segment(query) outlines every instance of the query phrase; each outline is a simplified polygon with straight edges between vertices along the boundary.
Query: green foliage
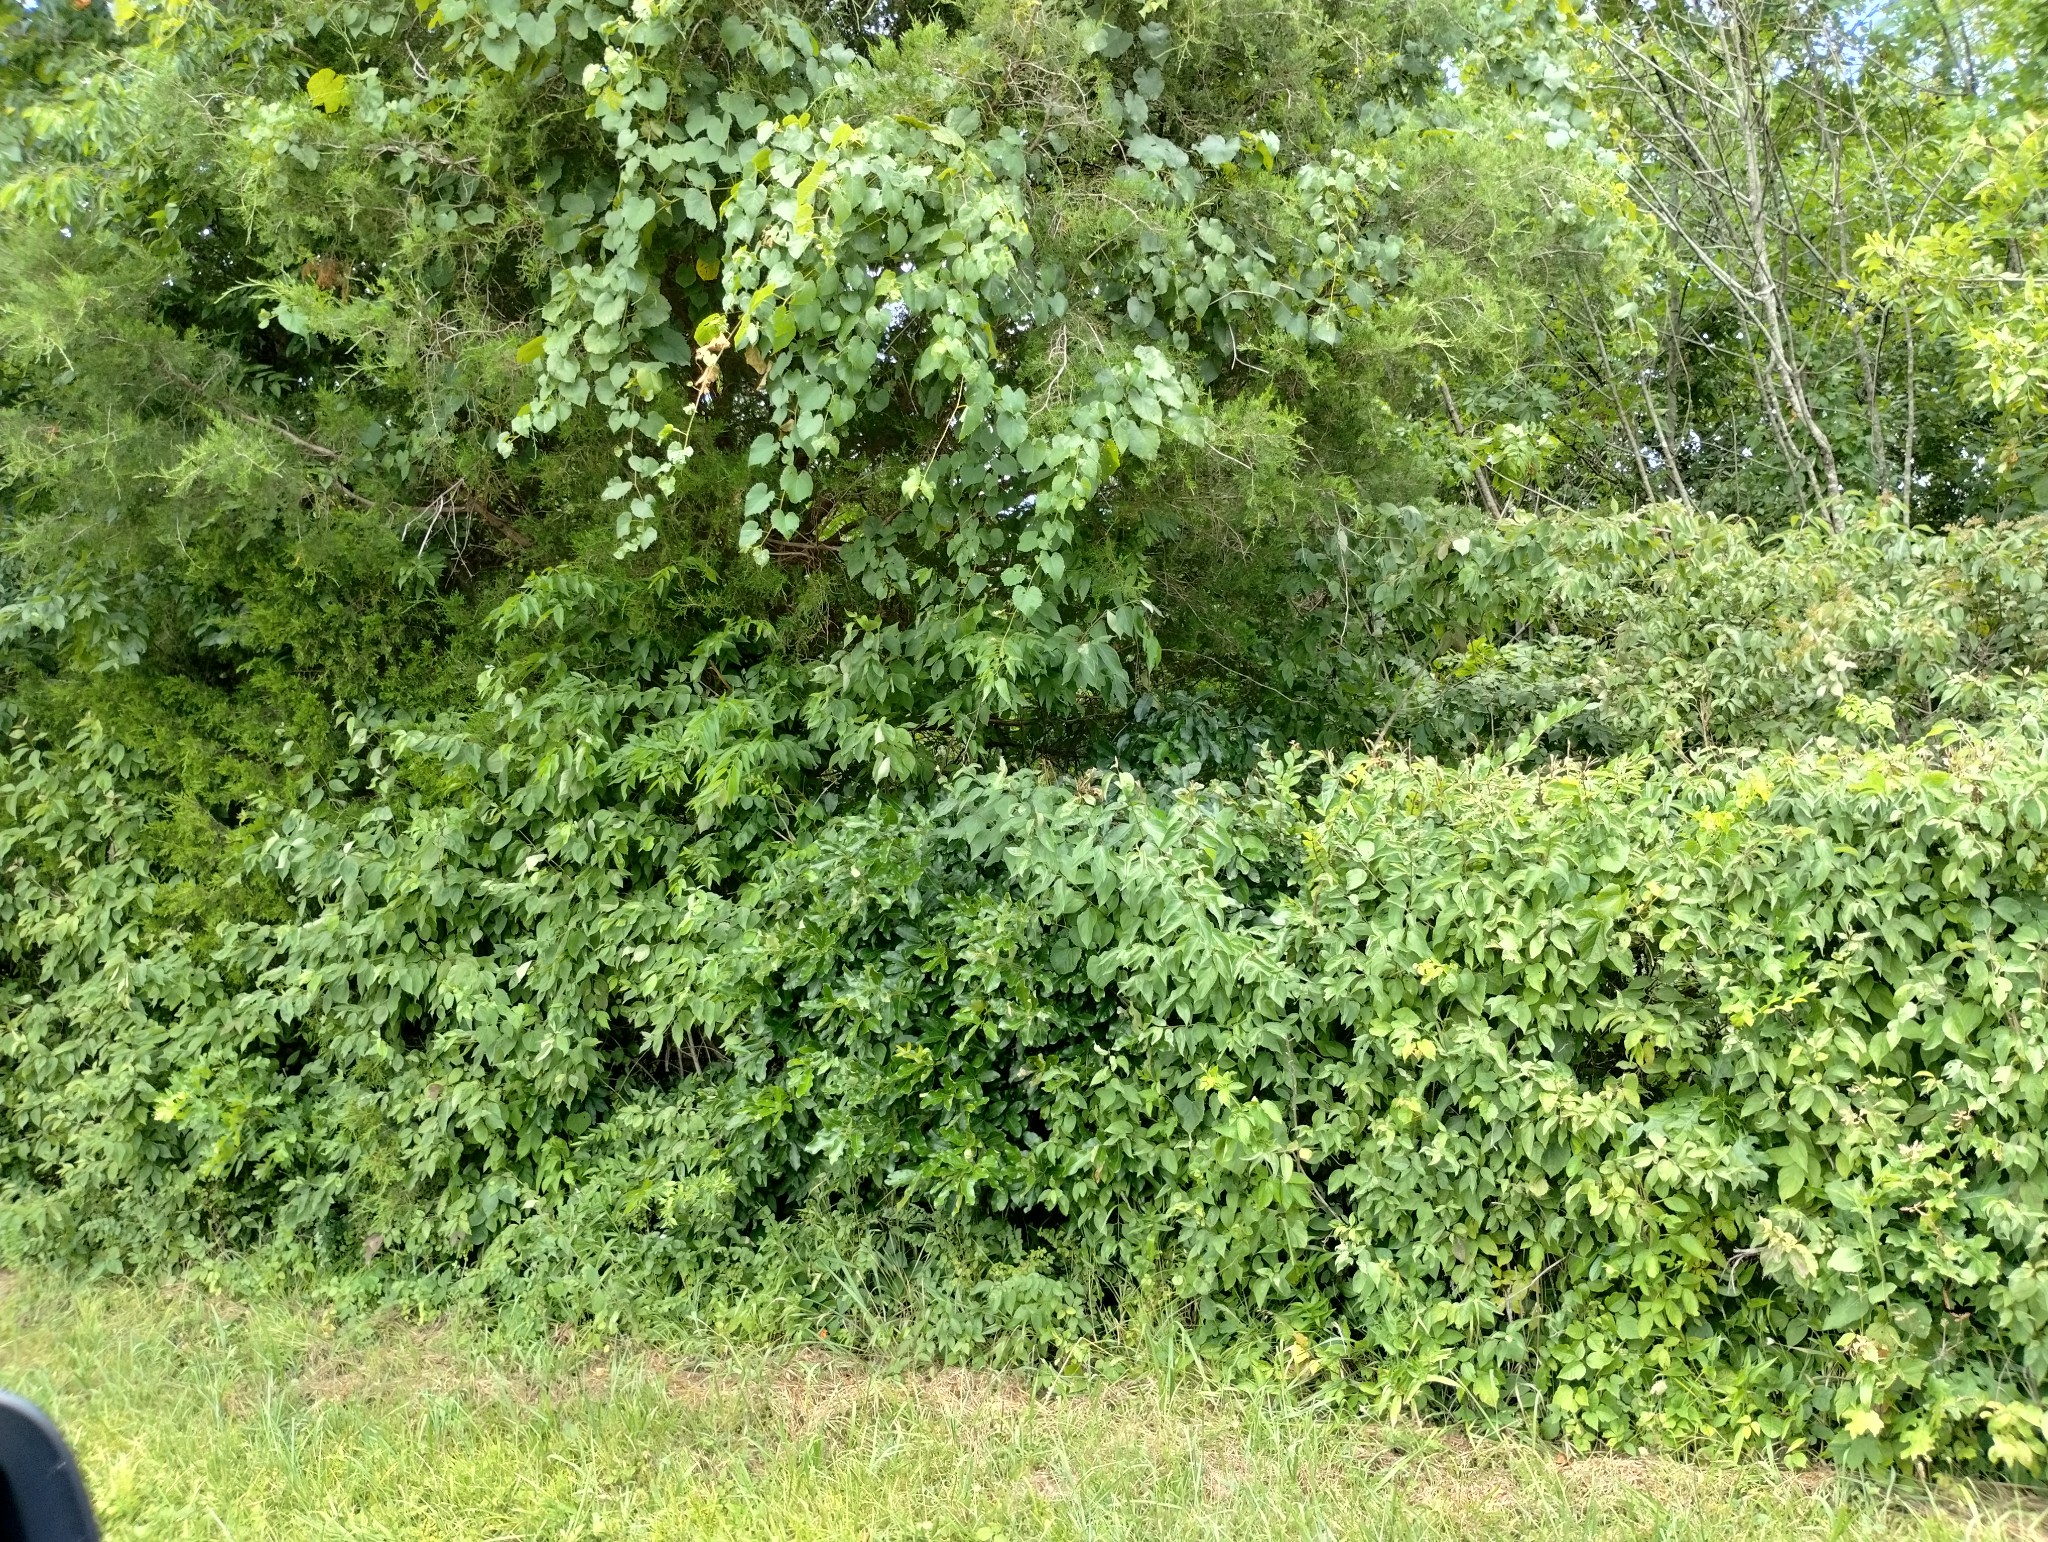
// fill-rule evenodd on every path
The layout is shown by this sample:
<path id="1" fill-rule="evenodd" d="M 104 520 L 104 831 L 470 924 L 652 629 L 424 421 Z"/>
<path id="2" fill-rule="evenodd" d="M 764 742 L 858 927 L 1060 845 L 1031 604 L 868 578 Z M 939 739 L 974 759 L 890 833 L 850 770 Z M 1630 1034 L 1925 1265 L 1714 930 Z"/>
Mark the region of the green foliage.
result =
<path id="1" fill-rule="evenodd" d="M 2038 284 L 2043 204 L 2027 194 L 2028 139 L 2041 107 L 2037 19 L 2029 8 L 2001 3 L 1851 7 L 1797 0 L 1744 0 L 1731 8 L 1659 3 L 1604 11 L 1556 79 L 1529 86 L 1532 95 L 1599 116 L 1635 203 L 1655 226 L 1666 252 L 1639 284 L 1618 294 L 1586 287 L 1560 340 L 1560 361 L 1599 405 L 1568 429 L 1578 467 L 1624 497 L 1672 496 L 1775 525 L 1794 515 L 1820 516 L 1845 493 L 1890 493 L 1930 524 L 2030 514 L 2040 507 L 2026 437 L 2025 373 L 2040 351 L 2021 299 Z"/>
<path id="2" fill-rule="evenodd" d="M 1644 9 L 1598 24 L 1550 9 L 999 0 L 972 7 L 443 2 L 120 3 L 6 11 L 0 52 L 0 1222 L 9 1249 L 114 1272 L 245 1248 L 391 1291 L 460 1292 L 616 1322 L 683 1300 L 751 1331 L 808 1325 L 941 1356 L 1071 1356 L 1113 1317 L 1174 1314 L 1218 1352 L 1275 1343 L 1375 1407 L 1507 1411 L 1572 1440 L 1755 1443 L 1860 1462 L 2038 1471 L 2044 1455 L 2040 766 L 2048 527 L 2023 514 L 2037 435 L 2038 88 L 2017 20 L 1972 10 L 1961 25 L 2011 56 L 1979 71 L 1937 15 Z M 1672 146 L 1721 135 L 1676 186 Z M 1630 94 L 1647 60 L 1677 95 Z"/>
<path id="3" fill-rule="evenodd" d="M 2048 466 L 2037 445 L 2039 419 L 2048 408 L 2048 318 L 2042 317 L 2039 275 L 2047 235 L 2040 222 L 2043 124 L 2038 114 L 2029 112 L 1963 136 L 1948 174 L 1968 190 L 1950 219 L 1874 233 L 1859 251 L 1864 289 L 1875 301 L 1911 308 L 1914 322 L 1954 353 L 1963 400 L 1991 411 L 1998 433 L 1990 465 L 1999 487 L 2023 506 L 2048 506 Z"/>
<path id="4" fill-rule="evenodd" d="M 1745 522 L 1702 516 L 1671 503 L 1608 515 L 1559 513 L 1492 518 L 1468 507 L 1382 507 L 1352 511 L 1321 543 L 1297 552 L 1291 617 L 1199 638 L 1169 630 L 1167 646 L 1198 646 L 1247 683 L 1269 740 L 1336 747 L 1382 731 L 1417 749 L 1457 754 L 1514 736 L 1547 718 L 1544 743 L 1591 753 L 1804 743 L 1816 736 L 1910 738 L 1938 718 L 1983 719 L 2027 673 L 2041 669 L 2048 531 L 2037 519 L 1930 534 L 1910 529 L 1888 502 L 1844 513 L 1841 533 L 1815 521 L 1766 537 Z M 1207 765 L 1238 773 L 1251 764 L 1209 751 Z M 1120 747 L 1125 764 L 1147 764 L 1127 738 Z"/>
<path id="5" fill-rule="evenodd" d="M 622 698 L 572 676 L 545 693 L 496 692 L 460 731 L 357 732 L 357 754 L 250 855 L 298 915 L 197 933 L 152 916 L 159 885 L 133 850 L 147 816 L 148 765 L 90 731 L 60 755 L 20 748 L 10 770 L 6 1128 L 13 1242 L 110 1267 L 281 1237 L 328 1265 L 362 1253 L 427 1267 L 474 1263 L 497 1289 L 600 1312 L 723 1276 L 782 1278 L 837 1254 L 825 1215 L 872 1217 L 937 1259 L 923 1347 L 1046 1352 L 1083 1337 L 1103 1287 L 1184 1301 L 1211 1338 L 1275 1318 L 1378 1407 L 1519 1406 L 1544 1429 L 1578 1439 L 1760 1442 L 1862 1461 L 2039 1467 L 2040 1375 L 2048 1004 L 2042 973 L 2048 736 L 2029 697 L 1988 733 L 1948 726 L 1910 747 L 1729 751 L 1674 766 L 1636 754 L 1527 772 L 1500 757 L 1273 762 L 1247 787 L 1151 794 L 1126 773 L 1063 784 L 1008 770 L 963 774 L 917 804 L 874 802 L 782 835 L 767 792 L 732 800 L 763 833 L 737 889 L 687 878 L 735 839 L 686 814 L 722 796 L 709 704 L 688 684 Z M 758 789 L 790 769 L 754 762 L 737 780 Z"/>

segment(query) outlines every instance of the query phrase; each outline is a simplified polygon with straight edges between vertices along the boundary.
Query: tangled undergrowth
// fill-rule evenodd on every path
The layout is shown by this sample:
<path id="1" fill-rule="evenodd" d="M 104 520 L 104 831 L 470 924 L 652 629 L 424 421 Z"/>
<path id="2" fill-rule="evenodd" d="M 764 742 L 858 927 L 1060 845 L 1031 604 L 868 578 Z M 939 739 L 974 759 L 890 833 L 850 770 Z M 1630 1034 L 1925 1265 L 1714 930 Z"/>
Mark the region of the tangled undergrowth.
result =
<path id="1" fill-rule="evenodd" d="M 1885 112 L 1889 133 L 1784 142 L 1769 175 L 1833 179 L 1782 217 L 1821 220 L 1765 320 L 1802 340 L 1737 368 L 1758 301 L 1714 230 L 1652 219 L 1654 157 L 1614 73 L 1646 47 L 1697 86 L 1723 46 L 1685 20 L 1445 3 L 755 4 L 91 0 L 0 15 L 0 1250 L 106 1274 L 230 1257 L 356 1289 L 627 1325 L 677 1318 L 944 1359 L 1069 1364 L 1130 1323 L 1169 1324 L 1202 1354 L 1267 1356 L 1374 1409 L 1508 1419 L 1574 1442 L 1771 1449 L 1874 1467 L 2040 1474 L 2048 1457 L 2047 525 L 2035 510 L 2037 181 L 2029 22 L 1970 9 L 2005 61 L 1966 92 L 1947 19 L 1824 11 L 1751 21 L 1787 113 Z M 1910 239 L 1881 198 L 1891 146 L 1964 176 Z M 1859 27 L 1855 72 L 1800 42 Z M 1897 251 L 1885 283 L 1814 265 Z M 1982 285 L 1939 290 L 1938 241 Z"/>

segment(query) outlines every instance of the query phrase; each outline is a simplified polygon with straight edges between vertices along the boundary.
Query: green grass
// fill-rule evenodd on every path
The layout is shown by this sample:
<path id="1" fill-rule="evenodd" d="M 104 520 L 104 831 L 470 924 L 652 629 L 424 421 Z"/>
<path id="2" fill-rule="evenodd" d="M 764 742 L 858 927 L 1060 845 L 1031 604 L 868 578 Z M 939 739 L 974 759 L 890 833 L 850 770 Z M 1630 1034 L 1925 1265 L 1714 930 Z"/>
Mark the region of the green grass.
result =
<path id="1" fill-rule="evenodd" d="M 0 1276 L 0 1382 L 45 1404 L 73 1439 L 110 1538 L 401 1538 L 952 1539 L 1228 1539 L 1389 1538 L 1724 1539 L 2041 1537 L 2048 1511 L 2012 1491 L 1953 1488 L 1937 1496 L 1885 1494 L 1831 1475 L 1644 1457 L 1580 1457 L 1520 1439 L 1471 1442 L 1451 1433 L 1330 1417 L 1274 1394 L 1129 1383 L 1046 1398 L 1015 1378 L 957 1372 L 892 1374 L 828 1354 L 727 1353 L 707 1361 L 569 1335 L 522 1344 L 461 1324 L 423 1325 L 396 1315 L 343 1322 L 299 1303 L 217 1297 L 190 1286 L 81 1285 L 35 1274 Z"/>

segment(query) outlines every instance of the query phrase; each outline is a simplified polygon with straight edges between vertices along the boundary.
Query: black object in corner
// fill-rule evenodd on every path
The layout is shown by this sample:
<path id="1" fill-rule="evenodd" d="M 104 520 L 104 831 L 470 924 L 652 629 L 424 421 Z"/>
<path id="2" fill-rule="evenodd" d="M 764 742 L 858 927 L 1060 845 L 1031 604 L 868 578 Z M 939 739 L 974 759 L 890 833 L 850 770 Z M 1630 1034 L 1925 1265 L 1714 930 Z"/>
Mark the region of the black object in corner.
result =
<path id="1" fill-rule="evenodd" d="M 0 1391 L 0 1542 L 98 1542 L 100 1536 L 73 1456 L 54 1424 L 33 1403 Z"/>

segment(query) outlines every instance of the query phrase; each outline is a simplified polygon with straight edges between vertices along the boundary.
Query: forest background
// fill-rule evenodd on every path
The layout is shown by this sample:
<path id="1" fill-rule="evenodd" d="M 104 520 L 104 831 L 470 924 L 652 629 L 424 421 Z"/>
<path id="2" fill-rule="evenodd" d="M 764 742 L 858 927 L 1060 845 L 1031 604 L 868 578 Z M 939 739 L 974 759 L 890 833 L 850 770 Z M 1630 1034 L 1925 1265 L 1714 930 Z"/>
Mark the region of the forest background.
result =
<path id="1" fill-rule="evenodd" d="M 2048 888 L 2046 884 L 2048 128 L 2034 8 L 1959 0 L 1555 6 L 1470 0 L 990 0 L 985 4 L 7 0 L 0 91 L 0 1249 L 113 1274 L 230 1255 L 366 1293 L 632 1326 L 677 1318 L 950 1358 L 1084 1365 L 1108 1337 L 1171 1331 L 1207 1354 L 1269 1356 L 1376 1409 L 1514 1416 L 1574 1441 L 1760 1446 L 1865 1465 L 2039 1473 L 2048 1453 Z"/>

